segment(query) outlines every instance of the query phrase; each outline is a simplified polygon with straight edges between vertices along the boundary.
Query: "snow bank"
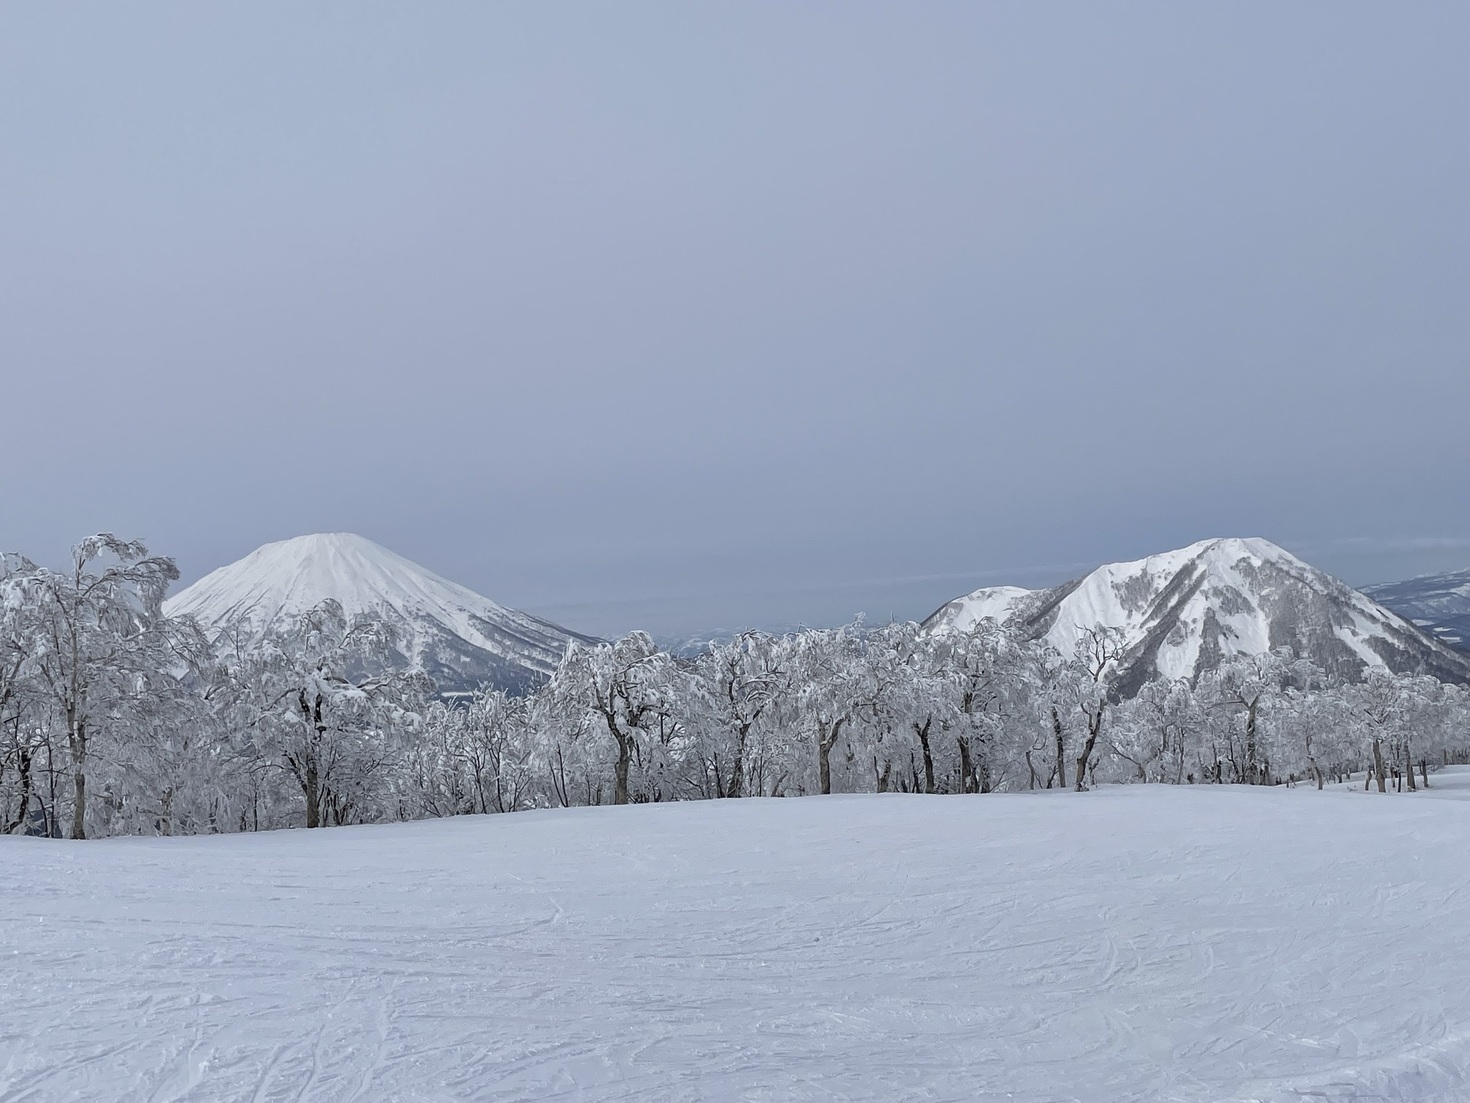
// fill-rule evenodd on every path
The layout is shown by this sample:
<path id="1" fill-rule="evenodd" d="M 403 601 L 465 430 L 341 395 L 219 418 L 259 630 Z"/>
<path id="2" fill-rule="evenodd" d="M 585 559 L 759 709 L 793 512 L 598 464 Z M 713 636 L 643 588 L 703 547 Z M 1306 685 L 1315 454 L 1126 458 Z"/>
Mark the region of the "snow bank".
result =
<path id="1" fill-rule="evenodd" d="M 0 837 L 0 1098 L 7 1100 L 1085 1100 L 1463 1100 L 1470 1096 L 1470 803 L 1406 795 L 1147 786 L 1095 792 L 973 797 L 862 796 L 587 809 L 271 835 L 68 843 Z M 1464 771 L 1435 778 L 1439 794 L 1470 782 Z"/>

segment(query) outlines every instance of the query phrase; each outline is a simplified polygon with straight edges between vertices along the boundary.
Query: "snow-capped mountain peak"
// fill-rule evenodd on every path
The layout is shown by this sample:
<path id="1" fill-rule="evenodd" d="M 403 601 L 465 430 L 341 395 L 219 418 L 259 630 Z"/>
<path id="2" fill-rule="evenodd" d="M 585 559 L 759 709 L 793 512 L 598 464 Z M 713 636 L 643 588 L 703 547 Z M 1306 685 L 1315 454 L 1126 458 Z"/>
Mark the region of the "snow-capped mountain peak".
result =
<path id="1" fill-rule="evenodd" d="M 530 615 L 512 610 L 438 575 L 364 537 L 349 533 L 313 534 L 267 544 L 234 563 L 215 570 L 170 599 L 164 608 L 172 615 L 192 614 L 207 630 L 219 632 L 245 624 L 261 634 L 281 618 L 299 614 L 329 599 L 337 601 L 349 616 L 371 612 L 391 622 L 398 631 L 405 664 L 427 670 L 444 689 L 462 689 L 482 682 L 516 690 L 546 678 L 561 659 L 568 640 L 589 638 Z"/>
<path id="2" fill-rule="evenodd" d="M 1193 678 L 1233 654 L 1256 654 L 1287 645 L 1342 677 L 1357 677 L 1365 666 L 1382 663 L 1399 670 L 1422 670 L 1450 680 L 1470 680 L 1470 660 L 1430 638 L 1402 618 L 1269 541 L 1261 538 L 1216 538 L 1130 562 L 1105 564 L 1082 578 L 1045 590 L 1029 591 L 1011 587 L 984 588 L 945 604 L 925 622 L 930 628 L 966 630 L 987 617 L 1047 641 L 1063 654 L 1070 654 L 1085 629 L 1100 625 L 1122 629 L 1126 649 L 1118 671 L 1118 690 L 1124 696 L 1151 678 Z"/>

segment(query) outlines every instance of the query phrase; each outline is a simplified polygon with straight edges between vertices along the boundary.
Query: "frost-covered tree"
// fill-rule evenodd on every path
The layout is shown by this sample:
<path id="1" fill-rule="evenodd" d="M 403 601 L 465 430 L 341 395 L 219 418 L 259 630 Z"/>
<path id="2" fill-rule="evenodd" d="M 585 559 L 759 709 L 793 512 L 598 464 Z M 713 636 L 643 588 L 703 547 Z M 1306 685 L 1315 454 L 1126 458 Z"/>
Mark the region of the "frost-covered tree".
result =
<path id="1" fill-rule="evenodd" d="M 420 726 L 424 683 L 411 675 L 390 673 L 367 676 L 363 671 L 382 668 L 394 642 L 388 625 L 368 615 L 347 618 L 339 604 L 329 601 L 271 627 L 262 637 L 237 652 L 232 675 L 241 691 L 233 706 L 244 750 L 261 766 L 286 772 L 300 790 L 307 828 L 379 818 L 374 791 L 393 764 L 397 742 Z"/>
<path id="2" fill-rule="evenodd" d="M 1263 732 L 1263 719 L 1294 678 L 1312 678 L 1310 670 L 1300 666 L 1291 648 L 1280 648 L 1266 653 L 1232 656 L 1202 680 L 1202 695 L 1223 725 L 1233 779 L 1248 784 L 1269 783 L 1272 778 L 1269 748 Z"/>
<path id="3" fill-rule="evenodd" d="M 1367 670 L 1361 683 L 1348 687 L 1347 694 L 1356 730 L 1372 756 L 1368 762 L 1369 780 L 1375 780 L 1380 794 L 1387 791 L 1387 770 L 1385 747 L 1400 736 L 1412 710 L 1412 702 L 1408 683 L 1382 666 L 1374 666 Z"/>
<path id="4" fill-rule="evenodd" d="M 859 634 L 850 670 L 859 706 L 846 734 L 846 764 L 851 767 L 850 787 L 859 790 L 867 789 L 866 778 L 871 777 L 873 790 L 880 792 L 914 789 L 923 747 L 919 734 L 925 729 L 926 716 L 947 707 L 943 687 L 936 682 L 931 658 L 931 642 L 913 622 L 894 622 Z"/>
<path id="5" fill-rule="evenodd" d="M 924 632 L 915 624 L 898 624 L 888 628 L 888 642 L 893 659 L 892 681 L 881 705 L 892 715 L 886 725 L 904 732 L 909 786 L 914 792 L 933 793 L 944 791 L 951 772 L 950 736 L 959 722 L 957 701 L 960 691 L 957 681 L 949 677 L 948 658 L 959 641 L 967 640 L 970 634 L 948 633 L 937 637 Z M 965 769 L 955 766 L 956 773 L 963 775 Z"/>
<path id="6" fill-rule="evenodd" d="M 1180 784 L 1185 780 L 1189 751 L 1204 725 L 1204 714 L 1187 679 L 1147 682 L 1133 698 L 1120 706 L 1107 738 L 1108 751 L 1134 769 L 1138 781 L 1152 780 Z"/>
<path id="7" fill-rule="evenodd" d="M 1305 659 L 1296 659 L 1292 664 L 1291 682 L 1279 697 L 1273 726 L 1276 736 L 1276 754 L 1292 780 L 1300 773 L 1312 778 L 1319 790 L 1325 787 L 1326 774 L 1333 764 L 1340 764 L 1347 753 L 1343 733 L 1350 722 L 1344 694 L 1329 687 L 1324 670 Z"/>
<path id="8" fill-rule="evenodd" d="M 1079 792 L 1085 791 L 1093 753 L 1102 734 L 1106 715 L 1110 704 L 1109 696 L 1112 678 L 1122 651 L 1123 634 L 1120 629 L 1108 626 L 1097 625 L 1083 628 L 1070 663 L 1064 668 L 1061 681 L 1063 697 L 1069 698 L 1074 714 L 1080 714 L 1082 724 L 1081 743 L 1074 764 L 1074 788 Z"/>
<path id="9" fill-rule="evenodd" d="M 483 690 L 474 696 L 463 713 L 461 726 L 462 738 L 456 746 L 456 754 L 468 769 L 479 811 L 483 813 L 515 811 L 525 806 L 532 788 L 530 725 L 532 717 L 527 701 L 496 690 Z"/>
<path id="10" fill-rule="evenodd" d="M 1430 762 L 1449 764 L 1452 754 L 1460 761 L 1464 761 L 1470 746 L 1470 688 L 1450 683 L 1443 683 L 1437 688 L 1434 706 L 1423 714 L 1421 772 L 1424 776 L 1424 784 L 1428 787 L 1427 768 Z"/>
<path id="11" fill-rule="evenodd" d="M 668 751 L 677 729 L 671 681 L 674 666 L 671 656 L 659 650 L 646 633 L 636 632 L 614 642 L 592 646 L 573 646 L 547 688 L 556 714 L 562 717 L 573 742 L 596 749 L 605 739 L 610 748 L 612 803 L 623 806 L 636 796 L 644 800 L 668 797 Z"/>
<path id="12" fill-rule="evenodd" d="M 1026 648 L 991 620 L 983 620 L 968 632 L 948 634 L 934 658 L 948 691 L 949 709 L 946 726 L 952 730 L 957 753 L 958 791 L 964 793 L 986 793 L 992 791 L 1023 738 L 1017 729 L 1031 709 L 1024 696 L 1027 667 L 1033 661 Z M 1031 735 L 1030 725 L 1024 725 L 1025 736 Z"/>
<path id="13" fill-rule="evenodd" d="M 107 833 L 187 834 L 225 829 L 224 820 L 231 816 L 240 764 L 229 752 L 215 723 L 216 717 L 204 688 L 213 674 L 213 656 L 207 640 L 191 618 L 167 618 L 162 634 L 167 646 L 167 669 L 147 678 L 147 688 L 127 717 L 128 736 L 112 742 L 104 785 L 109 799 L 103 804 L 113 821 Z"/>
<path id="14" fill-rule="evenodd" d="M 171 559 L 150 556 L 145 546 L 104 533 L 83 540 L 73 548 L 71 569 L 62 572 L 37 567 L 16 574 L 13 586 L 33 619 L 27 660 L 37 692 L 47 699 L 62 727 L 72 780 L 71 836 L 79 840 L 87 835 L 89 770 L 99 742 L 126 739 L 139 715 L 163 692 L 174 657 L 161 607 L 163 595 L 179 574 Z"/>
<path id="15" fill-rule="evenodd" d="M 717 798 L 738 798 L 750 792 L 764 792 L 770 760 L 770 741 L 782 718 L 778 717 L 787 688 L 787 641 L 764 633 L 749 630 L 724 643 L 715 643 L 689 664 L 681 717 L 689 739 L 691 782 L 702 794 Z"/>
<path id="16" fill-rule="evenodd" d="M 29 661 L 33 650 L 32 637 L 39 627 L 30 598 L 30 576 L 35 573 L 35 566 L 20 556 L 0 555 L 0 794 L 7 793 L 7 782 L 14 793 L 14 805 L 0 807 L 0 826 L 6 834 L 27 827 L 31 817 L 32 801 L 44 749 L 44 729 L 38 722 L 34 664 Z"/>
<path id="17" fill-rule="evenodd" d="M 1447 700 L 1453 699 L 1437 680 L 1419 675 L 1393 673 L 1380 665 L 1369 669 L 1361 683 L 1347 687 L 1347 696 L 1357 729 L 1371 756 L 1370 770 L 1379 792 L 1387 792 L 1390 778 L 1399 790 L 1416 791 L 1415 764 L 1420 764 L 1427 785 L 1427 752 L 1441 730 L 1441 712 Z"/>
<path id="18" fill-rule="evenodd" d="M 437 702 L 427 709 L 420 736 L 405 742 L 404 761 L 399 771 L 399 809 L 402 816 L 504 813 L 533 805 L 535 788 L 534 748 L 531 714 L 532 698 L 512 696 L 499 689 L 482 689 L 455 703 Z"/>
<path id="19" fill-rule="evenodd" d="M 825 795 L 833 792 L 833 755 L 846 736 L 851 736 L 860 721 L 871 714 L 879 696 L 879 673 L 871 662 L 861 622 L 835 629 L 808 630 L 795 639 L 791 657 L 795 726 L 815 752 L 815 792 Z M 858 757 L 856 749 L 850 747 L 846 758 L 853 763 Z M 811 791 L 807 785 L 801 785 L 802 791 Z"/>

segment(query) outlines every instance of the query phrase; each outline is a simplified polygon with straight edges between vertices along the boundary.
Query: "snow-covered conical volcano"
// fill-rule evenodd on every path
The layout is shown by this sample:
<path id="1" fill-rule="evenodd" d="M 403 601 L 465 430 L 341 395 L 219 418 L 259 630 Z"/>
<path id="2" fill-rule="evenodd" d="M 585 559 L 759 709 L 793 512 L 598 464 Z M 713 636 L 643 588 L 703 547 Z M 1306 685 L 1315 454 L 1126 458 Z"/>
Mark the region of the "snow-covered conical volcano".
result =
<path id="1" fill-rule="evenodd" d="M 1125 647 L 1115 691 L 1126 697 L 1152 678 L 1193 678 L 1231 655 L 1259 653 L 1287 645 L 1341 677 L 1356 679 L 1367 665 L 1384 664 L 1397 671 L 1421 672 L 1461 683 L 1470 679 L 1470 660 L 1353 589 L 1264 539 L 1212 539 L 1136 561 L 1101 566 L 1085 577 L 1046 590 L 1030 591 L 1013 587 L 984 588 L 945 604 L 925 622 L 927 627 L 968 629 L 987 617 L 1012 626 L 1032 638 L 1044 638 L 1061 653 L 1070 655 L 1085 629 L 1100 625 L 1122 629 Z"/>
<path id="2" fill-rule="evenodd" d="M 238 561 L 210 573 L 166 602 L 169 615 L 192 614 L 209 632 L 222 632 L 247 622 L 253 632 L 262 632 L 281 618 L 303 612 L 331 598 L 349 615 L 372 612 L 395 627 L 405 667 L 422 669 L 434 678 L 442 691 L 460 690 L 484 684 L 517 691 L 545 680 L 560 661 L 570 640 L 589 641 L 588 637 L 499 604 L 443 578 L 365 538 L 347 532 L 309 535 L 267 544 Z"/>

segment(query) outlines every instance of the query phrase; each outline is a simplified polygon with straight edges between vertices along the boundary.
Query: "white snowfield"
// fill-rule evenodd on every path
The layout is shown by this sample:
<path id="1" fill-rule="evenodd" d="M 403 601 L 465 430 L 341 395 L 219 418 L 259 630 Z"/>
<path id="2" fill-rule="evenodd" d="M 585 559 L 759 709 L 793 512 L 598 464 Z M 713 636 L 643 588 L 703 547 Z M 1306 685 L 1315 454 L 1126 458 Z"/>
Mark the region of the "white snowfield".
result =
<path id="1" fill-rule="evenodd" d="M 1430 794 L 1157 786 L 976 797 L 860 796 L 581 809 L 306 832 L 76 843 L 0 837 L 0 1099 L 7 1101 L 774 1100 L 1137 1101 L 1463 1101 L 1470 1097 L 1470 805 L 1465 769 L 1436 775 Z"/>

